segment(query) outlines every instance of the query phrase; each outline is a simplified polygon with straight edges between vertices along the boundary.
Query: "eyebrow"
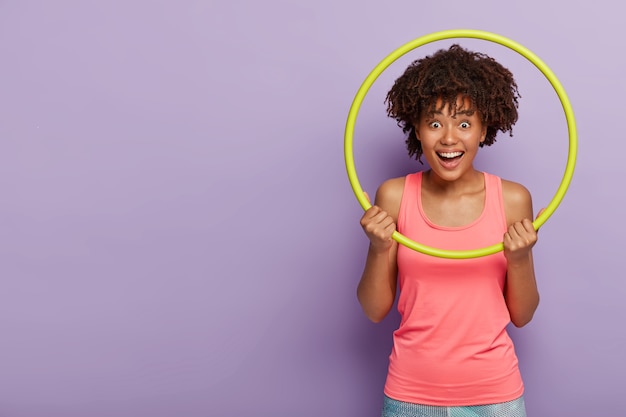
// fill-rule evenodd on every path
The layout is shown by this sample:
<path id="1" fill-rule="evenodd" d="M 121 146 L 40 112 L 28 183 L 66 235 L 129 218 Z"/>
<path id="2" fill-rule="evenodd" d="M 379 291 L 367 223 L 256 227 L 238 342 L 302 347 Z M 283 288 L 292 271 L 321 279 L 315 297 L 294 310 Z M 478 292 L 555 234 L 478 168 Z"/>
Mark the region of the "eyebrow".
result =
<path id="1" fill-rule="evenodd" d="M 451 117 L 455 117 L 458 115 L 464 115 L 469 116 L 473 115 L 476 111 L 475 110 L 471 110 L 467 109 L 469 110 L 462 110 L 456 111 L 454 115 Z M 440 115 L 444 114 L 440 111 L 433 111 L 428 114 L 427 117 L 431 117 L 434 115 Z"/>

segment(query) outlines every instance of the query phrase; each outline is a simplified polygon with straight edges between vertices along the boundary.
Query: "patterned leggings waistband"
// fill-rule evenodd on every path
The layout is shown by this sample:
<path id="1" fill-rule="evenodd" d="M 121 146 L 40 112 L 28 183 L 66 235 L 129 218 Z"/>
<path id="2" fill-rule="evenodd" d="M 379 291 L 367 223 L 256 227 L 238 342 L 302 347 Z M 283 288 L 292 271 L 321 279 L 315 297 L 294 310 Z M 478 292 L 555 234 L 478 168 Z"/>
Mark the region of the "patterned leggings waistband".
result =
<path id="1" fill-rule="evenodd" d="M 382 417 L 526 417 L 525 405 L 523 397 L 507 402 L 495 404 L 472 406 L 460 406 L 456 407 L 436 406 L 416 404 L 395 400 L 385 396 L 382 411 Z"/>

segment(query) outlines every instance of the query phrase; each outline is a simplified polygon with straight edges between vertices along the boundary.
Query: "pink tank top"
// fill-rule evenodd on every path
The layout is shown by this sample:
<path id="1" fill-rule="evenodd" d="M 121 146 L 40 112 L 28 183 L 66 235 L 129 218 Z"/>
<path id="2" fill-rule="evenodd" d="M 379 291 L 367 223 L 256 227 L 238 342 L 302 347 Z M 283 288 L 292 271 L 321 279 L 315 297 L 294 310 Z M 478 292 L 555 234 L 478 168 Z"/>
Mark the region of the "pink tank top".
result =
<path id="1" fill-rule="evenodd" d="M 393 337 L 394 344 L 390 358 L 385 394 L 393 399 L 420 404 L 450 406 L 490 404 L 513 400 L 521 396 L 524 389 L 513 344 L 506 330 L 510 318 L 503 294 L 506 271 L 506 260 L 502 252 L 474 259 L 446 259 L 425 255 L 400 245 L 398 249 L 399 289 L 398 309 L 401 315 L 401 322 Z M 482 214 L 472 223 L 459 227 L 441 227 L 430 222 L 423 211 L 421 201 L 422 172 L 407 175 L 398 218 L 398 232 L 424 245 L 447 250 L 465 250 L 482 248 L 502 241 L 507 226 L 503 203 L 500 177 L 485 173 L 485 204 Z"/>

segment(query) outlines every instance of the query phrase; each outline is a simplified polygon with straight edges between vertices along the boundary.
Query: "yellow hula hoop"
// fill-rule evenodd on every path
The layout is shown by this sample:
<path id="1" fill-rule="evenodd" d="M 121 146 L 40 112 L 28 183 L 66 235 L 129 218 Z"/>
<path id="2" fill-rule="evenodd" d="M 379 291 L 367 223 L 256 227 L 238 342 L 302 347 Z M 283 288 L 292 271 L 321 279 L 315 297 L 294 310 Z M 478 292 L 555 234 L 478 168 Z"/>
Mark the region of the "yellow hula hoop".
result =
<path id="1" fill-rule="evenodd" d="M 419 47 L 436 41 L 454 38 L 474 38 L 493 42 L 509 48 L 526 58 L 540 70 L 551 84 L 559 98 L 564 111 L 568 127 L 569 141 L 568 157 L 564 174 L 556 193 L 551 201 L 533 223 L 535 230 L 539 229 L 555 211 L 565 195 L 573 176 L 576 161 L 577 147 L 577 137 L 575 120 L 573 110 L 565 91 L 557 78 L 547 65 L 529 50 L 520 44 L 500 35 L 480 30 L 458 29 L 435 32 L 418 38 L 401 46 L 386 57 L 373 69 L 362 84 L 353 101 L 347 119 L 344 140 L 344 154 L 347 173 L 351 186 L 358 201 L 364 210 L 370 209 L 371 205 L 366 198 L 358 179 L 355 168 L 353 150 L 353 138 L 356 121 L 359 109 L 369 89 L 384 70 L 405 54 Z M 457 251 L 438 249 L 420 244 L 395 231 L 392 236 L 394 240 L 407 247 L 425 254 L 438 257 L 456 259 L 474 258 L 488 255 L 504 250 L 502 242 L 483 248 L 472 250 Z"/>

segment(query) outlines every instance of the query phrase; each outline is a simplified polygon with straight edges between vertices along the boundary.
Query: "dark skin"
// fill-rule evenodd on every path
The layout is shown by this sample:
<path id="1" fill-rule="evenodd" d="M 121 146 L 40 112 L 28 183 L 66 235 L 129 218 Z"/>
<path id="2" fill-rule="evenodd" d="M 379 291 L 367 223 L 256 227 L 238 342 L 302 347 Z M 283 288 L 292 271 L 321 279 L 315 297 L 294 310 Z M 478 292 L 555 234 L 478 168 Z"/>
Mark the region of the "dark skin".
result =
<path id="1" fill-rule="evenodd" d="M 424 156 L 432 168 L 423 174 L 422 187 L 422 198 L 424 212 L 433 223 L 443 226 L 460 226 L 474 221 L 481 213 L 484 207 L 485 189 L 483 175 L 473 167 L 474 158 L 486 135 L 487 129 L 479 112 L 462 110 L 471 108 L 471 100 L 459 95 L 454 111 L 449 105 L 439 106 L 441 111 L 423 115 L 414 126 Z M 361 219 L 361 225 L 370 242 L 365 266 L 357 291 L 359 301 L 367 317 L 375 323 L 384 319 L 391 309 L 396 296 L 397 284 L 397 244 L 391 237 L 396 228 L 405 179 L 401 177 L 385 181 L 378 189 L 373 206 L 365 212 Z M 530 193 L 520 184 L 503 180 L 502 187 L 504 206 L 508 229 L 503 236 L 504 254 L 507 260 L 506 284 L 503 295 L 513 324 L 520 328 L 530 322 L 539 303 L 539 295 L 535 278 L 532 249 L 538 239 L 532 223 L 533 211 Z"/>
<path id="2" fill-rule="evenodd" d="M 498 132 L 508 132 L 512 136 L 512 129 L 518 117 L 517 107 L 519 95 L 516 83 L 511 72 L 493 59 L 483 54 L 464 49 L 458 45 L 453 45 L 447 50 L 441 50 L 432 55 L 413 62 L 395 82 L 386 97 L 388 115 L 396 120 L 407 136 L 406 140 L 408 155 L 420 160 L 422 153 L 421 143 L 416 134 L 416 123 L 421 117 L 434 111 L 441 110 L 442 104 L 451 106 L 455 112 L 458 94 L 471 98 L 471 108 L 480 112 L 483 122 L 486 127 L 485 137 L 479 146 L 489 146 L 495 143 Z"/>

